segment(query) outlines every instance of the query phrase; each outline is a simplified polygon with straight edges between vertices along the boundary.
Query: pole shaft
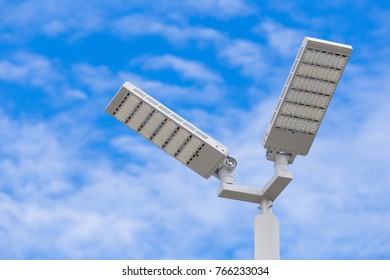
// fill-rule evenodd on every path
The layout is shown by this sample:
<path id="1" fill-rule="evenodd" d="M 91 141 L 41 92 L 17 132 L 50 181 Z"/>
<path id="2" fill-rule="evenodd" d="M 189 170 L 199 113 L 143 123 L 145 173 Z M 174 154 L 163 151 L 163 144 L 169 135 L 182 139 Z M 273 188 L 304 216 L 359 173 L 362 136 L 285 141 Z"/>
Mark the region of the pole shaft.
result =
<path id="1" fill-rule="evenodd" d="M 279 226 L 279 222 L 275 215 L 271 212 L 272 202 L 268 200 L 260 203 L 262 208 L 262 214 L 256 216 L 254 223 L 254 258 L 258 260 L 280 260 L 280 247 Z"/>

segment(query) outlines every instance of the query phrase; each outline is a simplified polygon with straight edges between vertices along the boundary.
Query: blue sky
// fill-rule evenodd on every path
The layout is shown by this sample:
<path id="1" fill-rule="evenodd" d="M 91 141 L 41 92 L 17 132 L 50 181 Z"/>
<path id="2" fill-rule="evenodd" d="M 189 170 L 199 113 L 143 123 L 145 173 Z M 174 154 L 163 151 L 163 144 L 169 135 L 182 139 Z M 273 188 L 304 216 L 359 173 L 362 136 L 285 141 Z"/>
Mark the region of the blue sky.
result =
<path id="1" fill-rule="evenodd" d="M 53 1 L 0 1 L 0 259 L 253 259 L 253 221 L 258 212 L 257 205 L 217 198 L 218 179 L 205 180 L 148 142 L 104 112 L 106 105 L 125 81 L 132 82 L 229 148 L 231 156 L 237 159 L 236 179 L 239 184 L 260 187 L 273 175 L 273 164 L 265 159 L 265 150 L 260 143 L 303 36 L 309 36 L 352 45 L 354 50 L 308 157 L 298 157 L 290 168 L 295 178 L 273 205 L 281 225 L 281 259 L 390 259 L 390 101 L 390 7 L 387 1 L 349 0 L 311 1 L 239 1 L 220 0 L 156 1 Z"/>

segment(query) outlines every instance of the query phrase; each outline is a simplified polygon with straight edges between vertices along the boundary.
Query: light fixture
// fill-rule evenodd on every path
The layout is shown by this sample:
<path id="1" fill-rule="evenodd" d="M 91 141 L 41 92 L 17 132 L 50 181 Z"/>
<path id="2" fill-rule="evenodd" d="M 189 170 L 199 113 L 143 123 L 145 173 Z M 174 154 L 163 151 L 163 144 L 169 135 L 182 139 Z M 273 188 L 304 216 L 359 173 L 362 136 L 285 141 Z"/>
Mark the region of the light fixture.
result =
<path id="1" fill-rule="evenodd" d="M 307 155 L 323 119 L 334 92 L 337 86 L 352 50 L 352 46 L 306 37 L 305 37 L 284 86 L 277 106 L 264 137 L 262 143 L 267 150 L 267 159 L 274 160 L 276 153 L 285 153 L 290 154 L 289 163 L 292 163 L 296 155 Z"/>
<path id="2" fill-rule="evenodd" d="M 127 81 L 117 93 L 106 108 L 106 111 L 127 126 L 151 142 L 188 167 L 203 177 L 208 178 L 216 172 L 228 155 L 228 149 L 207 134 L 179 116 L 143 91 Z"/>

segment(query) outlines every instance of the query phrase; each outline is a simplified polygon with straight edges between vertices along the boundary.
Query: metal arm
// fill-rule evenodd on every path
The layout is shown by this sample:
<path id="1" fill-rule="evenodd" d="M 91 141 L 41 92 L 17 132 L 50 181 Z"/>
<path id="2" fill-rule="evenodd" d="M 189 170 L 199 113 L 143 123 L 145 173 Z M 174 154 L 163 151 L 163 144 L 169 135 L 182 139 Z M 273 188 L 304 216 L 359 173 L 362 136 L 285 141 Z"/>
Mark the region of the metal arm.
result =
<path id="1" fill-rule="evenodd" d="M 239 185 L 235 184 L 233 171 L 237 164 L 233 158 L 228 157 L 218 172 L 221 184 L 218 190 L 218 197 L 226 198 L 255 203 L 259 203 L 265 199 L 274 201 L 289 183 L 293 179 L 293 174 L 288 169 L 289 154 L 276 154 L 274 162 L 275 172 L 273 176 L 265 185 L 262 189 Z M 230 166 L 225 162 L 234 160 L 235 164 Z"/>

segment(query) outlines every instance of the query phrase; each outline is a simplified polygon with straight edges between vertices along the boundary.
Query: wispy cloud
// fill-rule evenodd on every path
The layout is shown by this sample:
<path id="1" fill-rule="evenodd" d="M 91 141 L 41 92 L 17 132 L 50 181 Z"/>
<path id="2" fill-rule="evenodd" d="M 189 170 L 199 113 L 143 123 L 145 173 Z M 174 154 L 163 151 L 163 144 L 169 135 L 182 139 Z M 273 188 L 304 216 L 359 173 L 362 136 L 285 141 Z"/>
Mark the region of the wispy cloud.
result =
<path id="1" fill-rule="evenodd" d="M 129 81 L 154 96 L 162 102 L 169 101 L 170 104 L 179 102 L 183 103 L 202 104 L 213 104 L 223 98 L 221 88 L 219 85 L 219 76 L 213 72 L 194 62 L 173 57 L 168 57 L 161 59 L 157 57 L 136 59 L 134 63 L 147 63 L 143 66 L 149 69 L 149 64 L 152 63 L 152 58 L 158 60 L 161 68 L 172 67 L 175 71 L 179 71 L 185 77 L 190 77 L 198 81 L 201 80 L 204 82 L 197 82 L 192 85 L 186 86 L 176 85 L 172 83 L 149 78 L 146 74 L 142 75 L 131 72 L 124 71 L 114 72 L 106 66 L 94 66 L 86 64 L 77 64 L 72 67 L 72 71 L 79 82 L 95 94 L 103 96 L 111 96 L 124 82 Z M 199 73 L 195 71 L 204 70 L 205 72 Z"/>
<path id="2" fill-rule="evenodd" d="M 238 40 L 233 41 L 228 45 L 223 48 L 221 48 L 220 57 L 227 60 L 227 62 L 231 65 L 239 68 L 244 76 L 252 77 L 256 79 L 263 75 L 267 67 L 267 62 L 263 50 L 262 46 L 247 40 Z"/>
<path id="3" fill-rule="evenodd" d="M 183 5 L 188 7 L 187 9 L 193 13 L 200 13 L 215 17 L 228 18 L 235 16 L 245 16 L 254 13 L 256 10 L 256 8 L 252 6 L 246 1 L 224 0 L 211 1 L 203 0 L 198 1 L 196 0 L 185 1 Z M 215 13 L 216 10 L 219 13 Z"/>
<path id="4" fill-rule="evenodd" d="M 62 67 L 60 62 L 39 54 L 21 51 L 12 53 L 9 58 L 0 60 L 0 80 L 41 89 L 45 92 L 65 100 L 80 99 L 86 99 L 85 93 L 77 89 L 71 87 L 66 76 L 66 72 Z"/>
<path id="5" fill-rule="evenodd" d="M 2 155 L 2 160 L 0 161 L 2 168 L 2 179 L 0 183 L 3 190 L 10 194 L 16 198 L 25 199 L 29 197 L 33 199 L 48 196 L 66 195 L 69 192 L 73 192 L 74 185 L 72 179 L 78 171 L 78 165 L 80 158 L 78 158 L 78 150 L 88 142 L 84 129 L 77 130 L 73 129 L 76 119 L 73 119 L 73 123 L 69 123 L 68 119 L 64 118 L 59 115 L 49 120 L 43 121 L 13 120 L 5 113 L 1 113 L 2 121 L 0 124 L 3 133 L 0 141 L 1 145 L 0 151 Z M 89 141 L 98 135 L 93 132 L 88 132 L 89 137 Z"/>
<path id="6" fill-rule="evenodd" d="M 178 75 L 184 77 L 182 78 L 208 83 L 218 83 L 222 81 L 221 77 L 216 73 L 205 66 L 199 62 L 181 58 L 176 56 L 170 55 L 164 55 L 162 56 L 156 56 L 144 57 L 137 59 L 137 58 L 133 61 L 137 63 L 142 63 L 142 68 L 149 70 L 171 70 L 175 71 Z"/>
<path id="7" fill-rule="evenodd" d="M 265 20 L 254 28 L 254 32 L 260 34 L 265 33 L 269 44 L 272 48 L 278 51 L 278 53 L 284 56 L 290 56 L 295 53 L 299 46 L 300 41 L 301 41 L 305 34 L 303 31 L 297 30 L 292 28 L 288 28 L 272 20 Z"/>
<path id="8" fill-rule="evenodd" d="M 7 81 L 16 82 L 20 82 L 34 85 L 35 86 L 40 86 L 47 87 L 45 86 L 61 79 L 61 76 L 57 72 L 52 62 L 47 58 L 43 56 L 29 53 L 25 52 L 18 52 L 13 54 L 12 54 L 10 59 L 4 59 L 0 61 L 0 79 Z"/>
<path id="9" fill-rule="evenodd" d="M 218 58 L 231 67 L 240 69 L 243 76 L 258 79 L 263 73 L 268 66 L 268 62 L 265 55 L 263 55 L 264 49 L 261 45 L 245 39 L 232 39 L 226 34 L 211 28 L 199 26 L 195 26 L 179 23 L 167 23 L 140 15 L 132 15 L 119 19 L 114 24 L 116 30 L 124 35 L 131 36 L 154 35 L 161 36 L 176 46 L 180 45 L 183 47 L 188 43 L 193 41 L 198 44 L 208 45 L 216 51 Z M 173 68 L 173 56 L 164 57 L 165 65 L 169 59 Z M 178 68 L 179 63 L 176 58 L 175 67 Z"/>
<path id="10" fill-rule="evenodd" d="M 60 5 L 55 1 L 49 0 L 39 1 L 31 0 L 17 3 L 7 3 L 2 6 L 3 16 L 0 20 L 0 24 L 8 34 L 6 40 L 12 42 L 23 41 L 39 34 L 55 37 L 61 36 L 76 37 L 98 31 L 104 26 L 105 18 L 105 13 L 101 6 L 87 3 L 71 3 L 73 4 L 63 3 Z M 68 16 L 72 13 L 72 17 Z M 15 32 L 17 30 L 20 32 Z"/>
<path id="11" fill-rule="evenodd" d="M 216 1 L 186 1 L 182 2 L 160 1 L 159 5 L 150 5 L 142 1 L 133 1 L 128 3 L 118 0 L 107 2 L 98 0 L 88 2 L 70 3 L 58 3 L 52 0 L 31 0 L 18 3 L 2 3 L 3 16 L 0 20 L 0 25 L 5 29 L 0 38 L 5 42 L 23 41 L 38 34 L 53 37 L 63 36 L 72 40 L 90 35 L 99 32 L 111 30 L 114 14 L 114 28 L 122 34 L 129 35 L 149 34 L 154 35 L 159 34 L 165 36 L 170 40 L 182 43 L 195 38 L 203 38 L 203 40 L 218 40 L 218 33 L 210 28 L 188 27 L 164 23 L 155 18 L 166 20 L 175 19 L 179 22 L 186 21 L 187 16 L 202 15 L 213 18 L 229 19 L 235 16 L 245 16 L 253 13 L 256 9 L 245 1 L 220 0 Z M 20 29 L 24 32 L 14 32 Z M 142 16 L 149 14 L 153 16 Z"/>
<path id="12" fill-rule="evenodd" d="M 146 16 L 143 14 L 131 14 L 118 19 L 113 22 L 113 26 L 116 31 L 124 36 L 136 36 L 153 35 L 162 36 L 175 45 L 180 44 L 184 45 L 190 41 L 198 41 L 203 43 L 214 44 L 222 40 L 224 36 L 214 29 L 200 26 L 191 26 L 186 24 L 165 22 L 160 19 L 155 19 L 154 17 Z"/>

